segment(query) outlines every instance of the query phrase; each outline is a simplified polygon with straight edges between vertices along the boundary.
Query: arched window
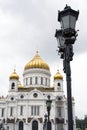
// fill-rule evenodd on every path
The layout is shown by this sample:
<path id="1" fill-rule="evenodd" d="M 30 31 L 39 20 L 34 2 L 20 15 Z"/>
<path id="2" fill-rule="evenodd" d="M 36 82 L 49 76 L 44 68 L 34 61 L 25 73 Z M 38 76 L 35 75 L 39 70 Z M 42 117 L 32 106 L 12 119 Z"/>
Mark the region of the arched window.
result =
<path id="1" fill-rule="evenodd" d="M 11 89 L 14 89 L 15 87 L 15 83 L 13 82 L 11 86 Z"/>
<path id="2" fill-rule="evenodd" d="M 38 79 L 39 78 L 35 77 L 35 84 L 38 84 Z"/>
<path id="3" fill-rule="evenodd" d="M 31 115 L 39 115 L 40 111 L 40 106 L 36 105 L 32 105 L 34 106 L 31 106 Z"/>
<path id="4" fill-rule="evenodd" d="M 34 120 L 32 123 L 32 130 L 38 130 L 38 122 Z"/>
<path id="5" fill-rule="evenodd" d="M 24 130 L 23 126 L 24 127 L 23 125 L 23 121 L 20 121 L 19 124 L 19 130 Z"/>
<path id="6" fill-rule="evenodd" d="M 20 115 L 23 115 L 23 106 L 20 106 Z"/>
<path id="7" fill-rule="evenodd" d="M 58 82 L 57 86 L 61 86 L 59 82 Z"/>
<path id="8" fill-rule="evenodd" d="M 45 84 L 47 87 L 47 77 L 45 80 Z"/>
<path id="9" fill-rule="evenodd" d="M 26 87 L 28 84 L 28 78 L 26 78 Z"/>
<path id="10" fill-rule="evenodd" d="M 32 83 L 32 77 L 30 77 L 30 86 Z"/>
<path id="11" fill-rule="evenodd" d="M 41 85 L 43 85 L 43 77 L 41 77 Z"/>

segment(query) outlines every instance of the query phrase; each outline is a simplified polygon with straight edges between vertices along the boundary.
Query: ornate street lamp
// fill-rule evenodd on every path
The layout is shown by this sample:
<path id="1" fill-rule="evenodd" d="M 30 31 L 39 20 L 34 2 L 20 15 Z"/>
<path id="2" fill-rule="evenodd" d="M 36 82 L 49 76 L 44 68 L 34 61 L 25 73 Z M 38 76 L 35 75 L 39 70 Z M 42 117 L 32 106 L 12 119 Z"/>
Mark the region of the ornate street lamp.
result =
<path id="1" fill-rule="evenodd" d="M 48 114 L 47 117 L 48 115 L 47 126 L 47 130 L 51 130 L 51 126 L 50 117 L 50 113 L 52 100 L 50 100 L 50 95 L 48 95 L 48 99 L 46 101 L 47 110 Z"/>
<path id="2" fill-rule="evenodd" d="M 67 97 L 68 113 L 68 130 L 73 130 L 73 121 L 72 106 L 72 99 L 71 84 L 71 76 L 70 61 L 74 60 L 73 59 L 73 45 L 75 42 L 77 35 L 77 31 L 75 30 L 76 20 L 78 19 L 79 11 L 74 11 L 76 10 L 71 9 L 71 7 L 66 5 L 66 6 L 63 11 L 59 11 L 58 14 L 58 20 L 61 24 L 61 30 L 56 30 L 55 37 L 56 37 L 58 42 L 59 54 L 60 54 L 62 59 L 63 59 L 63 67 L 64 73 L 66 73 L 67 89 Z"/>

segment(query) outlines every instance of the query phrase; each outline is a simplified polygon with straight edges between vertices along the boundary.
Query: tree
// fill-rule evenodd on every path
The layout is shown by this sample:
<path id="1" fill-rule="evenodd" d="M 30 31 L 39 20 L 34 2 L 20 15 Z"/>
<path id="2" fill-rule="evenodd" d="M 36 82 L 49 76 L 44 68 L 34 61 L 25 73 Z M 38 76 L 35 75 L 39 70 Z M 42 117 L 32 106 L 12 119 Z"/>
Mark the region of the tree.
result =
<path id="1" fill-rule="evenodd" d="M 86 127 L 87 129 L 87 117 L 83 118 L 85 119 L 80 119 L 76 118 L 76 128 L 80 128 L 81 130 L 85 130 Z"/>

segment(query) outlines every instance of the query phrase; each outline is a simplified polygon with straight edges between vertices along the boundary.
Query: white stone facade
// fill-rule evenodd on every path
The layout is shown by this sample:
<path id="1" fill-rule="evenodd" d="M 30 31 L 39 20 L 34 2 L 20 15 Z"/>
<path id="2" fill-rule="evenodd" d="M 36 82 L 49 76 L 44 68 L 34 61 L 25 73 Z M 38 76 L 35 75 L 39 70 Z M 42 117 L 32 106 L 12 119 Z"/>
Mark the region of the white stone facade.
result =
<path id="1" fill-rule="evenodd" d="M 41 130 L 43 129 L 44 119 L 44 115 L 47 114 L 47 110 L 46 105 L 47 96 L 50 95 L 50 98 L 52 101 L 51 109 L 50 114 L 50 118 L 52 129 L 53 130 L 66 130 L 68 129 L 67 126 L 68 121 L 67 116 L 67 100 L 64 94 L 63 87 L 63 79 L 55 79 L 54 81 L 54 85 L 51 89 L 50 84 L 50 75 L 51 77 L 50 71 L 42 68 L 33 68 L 25 70 L 24 69 L 23 78 L 23 87 L 19 87 L 18 89 L 18 85 L 19 79 L 14 79 L 14 78 L 9 80 L 9 87 L 8 94 L 6 98 L 2 97 L 0 100 L 0 122 L 6 130 Z M 74 100 L 72 100 L 73 106 L 73 112 L 74 126 L 74 130 L 75 128 L 75 109 L 74 111 L 75 105 Z M 12 86 L 13 82 L 14 84 L 12 88 Z"/>

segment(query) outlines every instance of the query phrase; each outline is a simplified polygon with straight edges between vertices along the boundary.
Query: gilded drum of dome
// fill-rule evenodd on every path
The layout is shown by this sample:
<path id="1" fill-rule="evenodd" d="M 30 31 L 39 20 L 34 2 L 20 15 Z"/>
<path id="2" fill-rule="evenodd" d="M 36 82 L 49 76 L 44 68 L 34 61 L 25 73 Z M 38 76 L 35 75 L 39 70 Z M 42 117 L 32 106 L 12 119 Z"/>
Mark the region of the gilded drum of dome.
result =
<path id="1" fill-rule="evenodd" d="M 38 54 L 37 52 L 36 54 L 32 60 L 25 65 L 25 71 L 26 69 L 35 68 L 40 68 L 48 70 L 50 70 L 48 65 Z"/>

